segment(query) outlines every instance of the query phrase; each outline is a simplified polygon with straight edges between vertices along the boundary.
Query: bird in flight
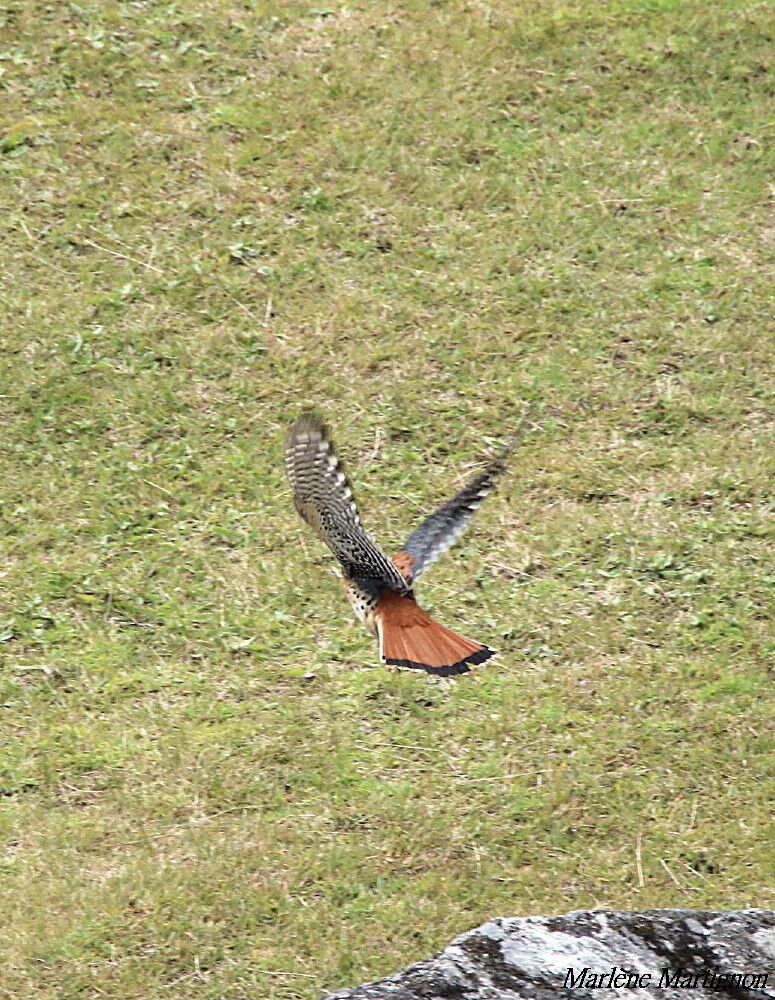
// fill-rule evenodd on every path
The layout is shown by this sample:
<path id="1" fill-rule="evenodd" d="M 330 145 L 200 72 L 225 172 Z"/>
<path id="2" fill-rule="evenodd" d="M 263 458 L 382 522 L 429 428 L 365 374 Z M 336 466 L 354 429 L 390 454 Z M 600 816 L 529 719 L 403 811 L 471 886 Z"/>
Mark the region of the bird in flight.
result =
<path id="1" fill-rule="evenodd" d="M 292 424 L 286 439 L 285 462 L 295 508 L 335 555 L 343 569 L 342 585 L 357 617 L 378 638 L 380 662 L 423 670 L 431 674 L 446 676 L 468 673 L 471 664 L 481 664 L 495 653 L 487 645 L 465 638 L 439 624 L 417 605 L 412 588 L 419 575 L 453 543 L 505 467 L 507 453 L 490 463 L 460 491 L 425 519 L 408 537 L 402 549 L 389 559 L 362 526 L 349 482 L 335 454 L 325 425 L 312 414 L 303 414 Z"/>

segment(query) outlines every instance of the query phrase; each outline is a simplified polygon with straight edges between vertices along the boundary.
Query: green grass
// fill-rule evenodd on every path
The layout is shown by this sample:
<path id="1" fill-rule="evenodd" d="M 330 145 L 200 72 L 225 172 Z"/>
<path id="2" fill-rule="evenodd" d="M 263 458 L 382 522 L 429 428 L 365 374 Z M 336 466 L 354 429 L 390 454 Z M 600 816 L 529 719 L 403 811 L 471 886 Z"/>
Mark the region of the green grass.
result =
<path id="1" fill-rule="evenodd" d="M 488 917 L 595 907 L 734 907 L 769 903 L 765 722 L 773 656 L 773 515 L 772 156 L 772 12 L 759 2 L 632 0 L 489 4 L 459 0 L 330 6 L 213 1 L 43 3 L 1 4 L 2 364 L 0 647 L 4 738 L 0 741 L 1 997 L 52 998 L 301 998 L 391 972 Z M 294 515 L 280 460 L 283 428 L 310 401 L 332 420 L 369 526 L 391 548 L 506 438 L 525 402 L 532 421 L 501 488 L 457 547 L 424 578 L 418 596 L 444 623 L 499 647 L 500 658 L 451 684 L 375 666 L 375 646 L 346 609 L 327 554 Z"/>

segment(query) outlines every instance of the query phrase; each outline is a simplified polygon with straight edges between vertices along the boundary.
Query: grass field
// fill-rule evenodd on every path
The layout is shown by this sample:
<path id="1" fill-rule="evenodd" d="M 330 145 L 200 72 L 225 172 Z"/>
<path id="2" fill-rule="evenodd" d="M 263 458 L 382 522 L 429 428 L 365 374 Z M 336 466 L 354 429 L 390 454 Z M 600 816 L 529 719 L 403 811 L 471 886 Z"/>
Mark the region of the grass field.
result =
<path id="1" fill-rule="evenodd" d="M 36 1000 L 302 998 L 385 974 L 430 953 L 484 918 L 590 907 L 732 907 L 773 903 L 765 734 L 772 679 L 774 355 L 772 316 L 772 9 L 759 2 L 648 0 L 494 3 L 458 0 L 311 6 L 230 0 L 27 2 L 1 4 L 2 364 L 0 646 L 4 737 L 0 743 L 0 997 Z M 374 644 L 346 608 L 327 553 L 294 515 L 280 460 L 284 427 L 311 401 L 332 421 L 367 523 L 388 548 L 498 448 L 528 403 L 531 423 L 504 481 L 459 545 L 423 579 L 417 595 L 446 624 L 500 648 L 500 657 L 452 683 L 376 666 Z"/>

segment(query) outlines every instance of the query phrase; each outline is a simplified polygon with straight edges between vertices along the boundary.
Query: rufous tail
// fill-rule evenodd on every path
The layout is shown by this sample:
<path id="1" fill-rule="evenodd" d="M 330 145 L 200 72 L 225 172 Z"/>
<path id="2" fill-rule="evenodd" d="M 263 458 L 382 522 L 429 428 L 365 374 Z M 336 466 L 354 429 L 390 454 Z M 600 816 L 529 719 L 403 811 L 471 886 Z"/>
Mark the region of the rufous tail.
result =
<path id="1" fill-rule="evenodd" d="M 450 676 L 468 672 L 471 665 L 484 662 L 495 653 L 487 646 L 459 635 L 433 621 L 430 616 L 418 606 L 413 597 L 400 595 L 385 589 L 380 595 L 375 611 L 380 657 L 383 663 L 418 669 L 440 676 Z"/>

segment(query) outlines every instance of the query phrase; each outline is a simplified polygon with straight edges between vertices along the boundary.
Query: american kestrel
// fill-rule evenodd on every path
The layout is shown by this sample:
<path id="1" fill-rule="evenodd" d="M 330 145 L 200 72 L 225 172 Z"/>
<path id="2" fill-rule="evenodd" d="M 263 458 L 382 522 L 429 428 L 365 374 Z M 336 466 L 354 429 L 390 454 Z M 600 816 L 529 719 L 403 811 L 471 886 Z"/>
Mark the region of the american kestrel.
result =
<path id="1" fill-rule="evenodd" d="M 505 467 L 506 454 L 492 462 L 466 486 L 422 522 L 407 539 L 402 549 L 389 559 L 362 526 L 350 485 L 334 452 L 325 426 L 315 417 L 306 413 L 297 419 L 290 429 L 286 440 L 285 461 L 296 510 L 333 552 L 343 569 L 342 585 L 358 619 L 378 638 L 380 662 L 419 669 L 435 675 L 448 676 L 469 672 L 469 665 L 482 663 L 495 653 L 487 646 L 459 635 L 434 622 L 416 603 L 412 586 L 422 571 L 453 543 Z"/>

